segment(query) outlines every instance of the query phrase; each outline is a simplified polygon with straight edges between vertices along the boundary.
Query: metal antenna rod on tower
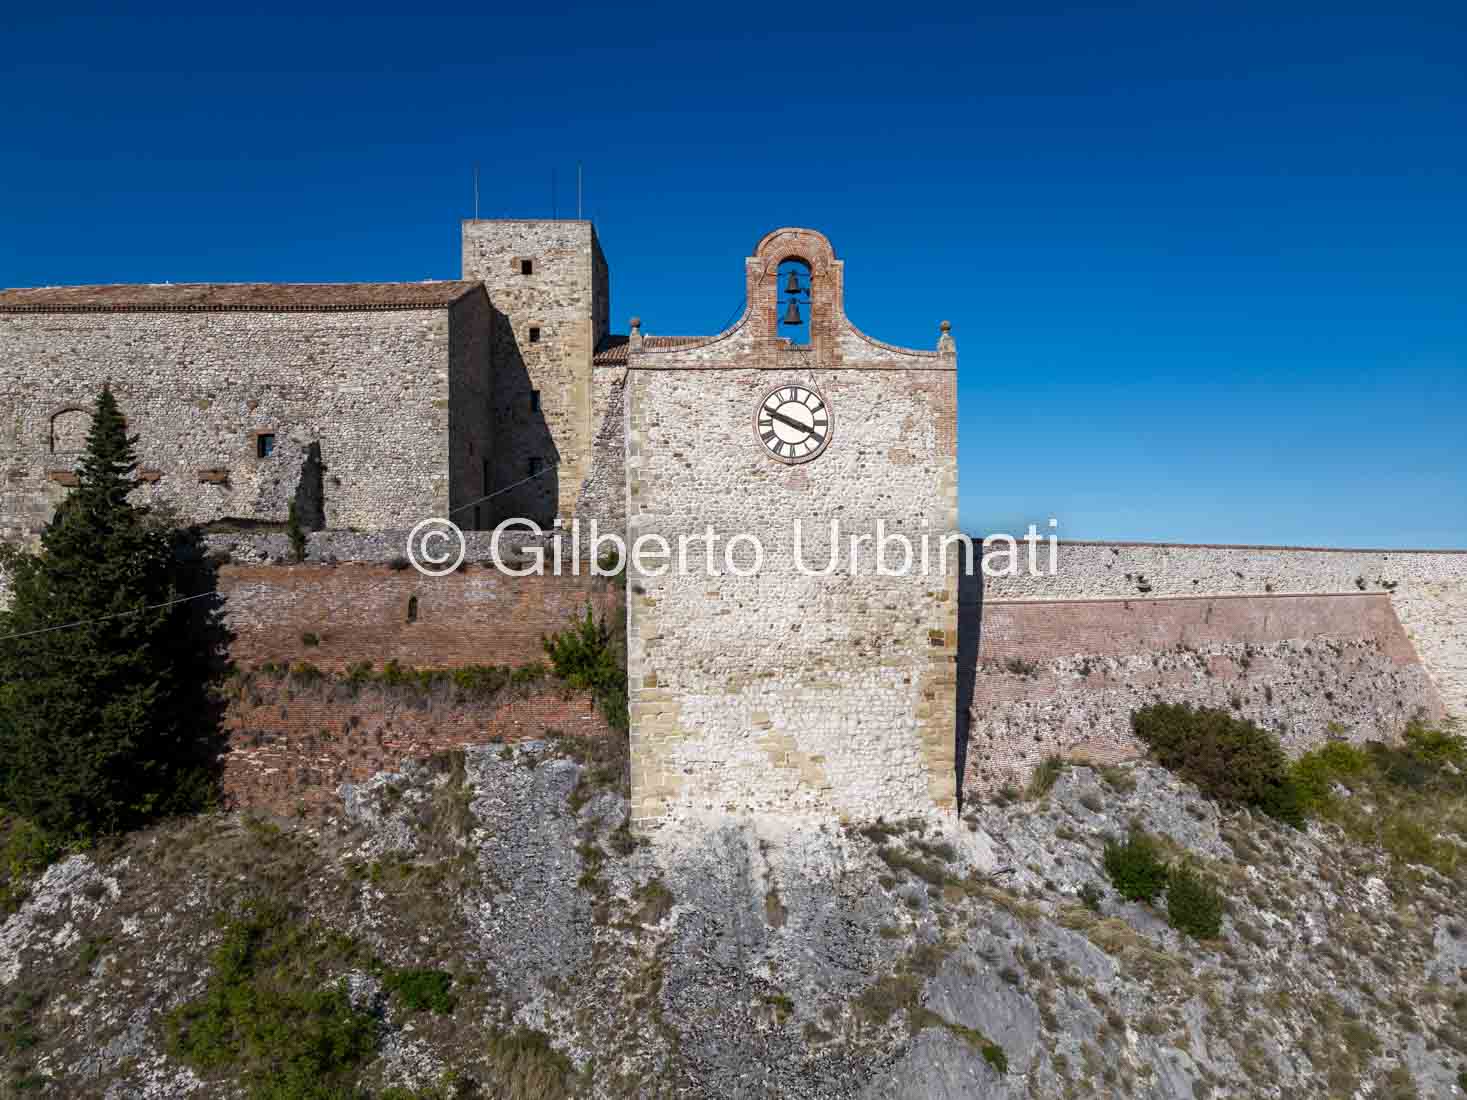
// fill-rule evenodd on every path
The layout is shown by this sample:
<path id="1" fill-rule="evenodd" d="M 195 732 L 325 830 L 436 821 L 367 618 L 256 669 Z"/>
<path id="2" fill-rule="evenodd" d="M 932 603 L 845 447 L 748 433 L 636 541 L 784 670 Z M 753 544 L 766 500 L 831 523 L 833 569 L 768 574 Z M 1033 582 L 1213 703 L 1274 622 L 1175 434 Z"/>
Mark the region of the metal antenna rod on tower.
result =
<path id="1" fill-rule="evenodd" d="M 480 167 L 478 162 L 475 162 L 473 176 L 474 212 L 474 218 L 477 222 L 479 218 L 479 173 Z"/>
<path id="2" fill-rule="evenodd" d="M 552 204 L 552 220 L 558 220 L 558 204 L 557 193 L 556 170 L 552 167 L 551 178 Z"/>
<path id="3" fill-rule="evenodd" d="M 582 164 L 578 160 L 577 169 L 577 220 L 581 220 L 583 216 L 582 211 Z"/>

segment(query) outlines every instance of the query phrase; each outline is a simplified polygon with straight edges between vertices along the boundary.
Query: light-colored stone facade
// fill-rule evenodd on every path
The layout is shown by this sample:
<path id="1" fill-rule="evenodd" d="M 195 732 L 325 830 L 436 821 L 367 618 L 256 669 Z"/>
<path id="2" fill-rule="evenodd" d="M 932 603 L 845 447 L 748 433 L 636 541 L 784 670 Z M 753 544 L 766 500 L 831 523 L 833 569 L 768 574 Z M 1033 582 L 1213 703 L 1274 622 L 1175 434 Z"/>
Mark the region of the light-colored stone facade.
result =
<path id="1" fill-rule="evenodd" d="M 903 350 L 871 342 L 850 325 L 842 310 L 842 268 L 824 237 L 809 230 L 781 230 L 766 237 L 747 264 L 748 308 L 733 328 L 713 338 L 652 347 L 632 341 L 625 385 L 628 538 L 662 536 L 676 552 L 680 536 L 716 535 L 713 575 L 698 541 L 686 573 L 676 564 L 662 576 L 635 565 L 629 574 L 629 648 L 634 820 L 645 828 L 675 814 L 804 811 L 858 818 L 928 812 L 955 805 L 956 569 L 874 576 L 870 544 L 852 569 L 847 539 L 872 535 L 879 519 L 891 531 L 942 534 L 956 523 L 956 357 L 949 339 L 940 352 Z M 755 413 L 771 388 L 798 384 L 818 392 L 834 419 L 831 443 L 812 461 L 786 464 L 768 453 L 755 430 Z M 791 256 L 811 267 L 811 344 L 794 347 L 778 335 L 776 268 Z M 734 576 L 724 553 L 740 532 L 759 538 L 765 555 L 757 575 Z M 840 556 L 832 576 L 806 576 L 796 567 L 792 520 L 804 521 L 803 562 L 817 569 L 828 564 L 830 520 L 841 524 Z M 745 571 L 754 563 L 751 546 L 734 548 L 732 564 Z"/>
<path id="2" fill-rule="evenodd" d="M 600 423 L 593 398 L 592 356 L 607 334 L 609 314 L 609 269 L 590 221 L 465 220 L 462 228 L 463 278 L 483 281 L 495 310 L 493 422 L 497 446 L 494 482 L 501 491 L 492 501 L 495 518 L 526 517 L 547 525 L 556 517 L 574 514 L 581 486 L 589 474 L 593 439 Z"/>
<path id="3" fill-rule="evenodd" d="M 290 502 L 297 502 L 307 526 L 331 528 L 408 526 L 427 515 L 441 514 L 479 485 L 466 474 L 472 455 L 492 450 L 486 418 L 450 416 L 451 394 L 478 395 L 488 384 L 488 305 L 481 287 L 465 283 L 403 284 L 395 295 L 361 295 L 359 287 L 159 288 L 144 300 L 119 304 L 110 287 L 68 303 L 42 291 L 0 293 L 0 398 L 4 480 L 0 487 L 0 535 L 24 541 L 34 537 L 65 493 L 81 453 L 97 392 L 109 385 L 134 435 L 144 483 L 137 494 L 147 502 L 168 504 L 185 520 L 284 523 Z M 260 434 L 272 436 L 272 453 L 261 457 Z"/>

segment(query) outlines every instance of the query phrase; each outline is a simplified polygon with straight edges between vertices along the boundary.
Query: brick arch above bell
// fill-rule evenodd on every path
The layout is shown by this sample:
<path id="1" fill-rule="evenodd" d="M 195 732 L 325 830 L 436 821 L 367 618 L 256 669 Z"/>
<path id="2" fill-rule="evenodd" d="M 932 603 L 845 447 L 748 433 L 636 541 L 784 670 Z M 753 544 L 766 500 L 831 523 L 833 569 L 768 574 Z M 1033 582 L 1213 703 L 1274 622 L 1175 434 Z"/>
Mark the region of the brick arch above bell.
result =
<path id="1" fill-rule="evenodd" d="M 829 239 L 816 230 L 800 227 L 783 227 L 772 231 L 760 239 L 753 256 L 761 262 L 762 273 L 767 275 L 775 272 L 780 264 L 788 260 L 800 260 L 810 267 L 813 275 L 824 275 L 837 260 Z"/>

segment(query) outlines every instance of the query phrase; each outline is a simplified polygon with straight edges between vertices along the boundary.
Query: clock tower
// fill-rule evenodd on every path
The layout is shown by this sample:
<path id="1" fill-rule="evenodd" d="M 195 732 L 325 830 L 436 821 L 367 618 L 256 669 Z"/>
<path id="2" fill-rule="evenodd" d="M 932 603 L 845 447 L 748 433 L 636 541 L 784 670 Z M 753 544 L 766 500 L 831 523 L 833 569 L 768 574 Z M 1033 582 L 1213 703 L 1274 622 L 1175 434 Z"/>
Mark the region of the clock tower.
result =
<path id="1" fill-rule="evenodd" d="M 746 309 L 727 331 L 701 338 L 639 337 L 627 355 L 625 390 L 627 539 L 644 550 L 628 568 L 628 654 L 634 823 L 646 830 L 673 816 L 783 813 L 861 819 L 955 809 L 957 572 L 961 555 L 941 540 L 956 527 L 956 352 L 944 325 L 936 350 L 903 349 L 867 337 L 843 315 L 843 266 L 823 234 L 787 227 L 768 234 L 745 263 Z"/>

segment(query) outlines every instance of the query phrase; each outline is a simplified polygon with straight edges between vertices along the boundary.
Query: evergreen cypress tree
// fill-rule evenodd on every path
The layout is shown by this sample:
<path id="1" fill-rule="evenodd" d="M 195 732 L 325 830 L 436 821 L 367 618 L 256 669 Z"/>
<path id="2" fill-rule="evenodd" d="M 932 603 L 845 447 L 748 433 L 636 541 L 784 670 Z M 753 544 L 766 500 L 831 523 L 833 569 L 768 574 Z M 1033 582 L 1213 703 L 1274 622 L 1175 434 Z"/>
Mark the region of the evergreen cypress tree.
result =
<path id="1" fill-rule="evenodd" d="M 1 549 L 13 603 L 0 617 L 0 804 L 57 836 L 81 837 L 118 829 L 197 797 L 197 747 L 209 716 L 200 703 L 207 679 L 208 647 L 198 645 L 197 617 L 189 603 L 168 603 L 193 593 L 179 590 L 188 572 L 175 555 L 175 531 L 143 509 L 128 504 L 137 460 L 114 396 L 105 388 L 97 399 L 78 482 L 44 530 L 38 555 Z"/>

